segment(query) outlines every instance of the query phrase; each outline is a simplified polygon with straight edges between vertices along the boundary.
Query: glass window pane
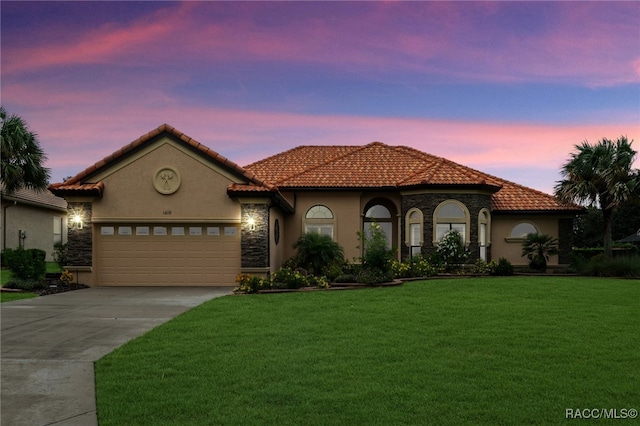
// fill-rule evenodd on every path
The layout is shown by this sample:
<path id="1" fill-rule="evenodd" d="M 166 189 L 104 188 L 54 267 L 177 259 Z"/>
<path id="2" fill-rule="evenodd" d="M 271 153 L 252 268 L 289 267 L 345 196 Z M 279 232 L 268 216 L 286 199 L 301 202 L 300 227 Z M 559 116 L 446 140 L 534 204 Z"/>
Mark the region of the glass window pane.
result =
<path id="1" fill-rule="evenodd" d="M 325 206 L 321 205 L 317 205 L 312 207 L 307 211 L 306 218 L 311 219 L 332 219 L 333 215 L 330 209 Z"/>
<path id="2" fill-rule="evenodd" d="M 412 246 L 416 246 L 420 245 L 421 233 L 421 228 L 419 224 L 411 224 L 410 227 L 410 245 Z"/>
<path id="3" fill-rule="evenodd" d="M 447 223 L 448 224 L 437 224 L 436 229 L 436 241 L 440 241 L 444 236 L 446 233 L 450 231 L 451 227 L 451 225 Z"/>
<path id="4" fill-rule="evenodd" d="M 383 222 L 379 224 L 381 228 L 381 229 L 385 235 L 387 242 L 387 248 L 391 248 L 392 246 L 392 224 L 389 222 Z"/>
<path id="5" fill-rule="evenodd" d="M 320 227 L 320 234 L 323 235 L 327 235 L 333 238 L 333 226 L 329 225 L 325 225 Z"/>
<path id="6" fill-rule="evenodd" d="M 387 241 L 387 248 L 392 248 L 392 224 L 389 222 L 380 222 L 382 223 L 377 223 L 384 234 Z M 365 222 L 364 227 L 364 233 L 367 238 L 371 238 L 372 233 L 371 228 L 376 222 Z"/>
<path id="7" fill-rule="evenodd" d="M 385 207 L 381 205 L 376 205 L 368 209 L 365 215 L 368 218 L 391 218 L 391 215 L 389 210 Z"/>
<path id="8" fill-rule="evenodd" d="M 461 206 L 455 203 L 448 203 L 441 206 L 438 210 L 437 217 L 450 218 L 466 218 L 465 213 Z"/>
<path id="9" fill-rule="evenodd" d="M 409 219 L 414 220 L 418 220 L 419 218 L 419 213 L 416 211 L 414 211 L 410 214 Z"/>
<path id="10" fill-rule="evenodd" d="M 519 238 L 525 238 L 529 234 L 533 233 L 533 234 L 537 233 L 537 229 L 533 225 L 529 223 L 520 223 L 513 228 L 511 232 L 510 237 Z"/>

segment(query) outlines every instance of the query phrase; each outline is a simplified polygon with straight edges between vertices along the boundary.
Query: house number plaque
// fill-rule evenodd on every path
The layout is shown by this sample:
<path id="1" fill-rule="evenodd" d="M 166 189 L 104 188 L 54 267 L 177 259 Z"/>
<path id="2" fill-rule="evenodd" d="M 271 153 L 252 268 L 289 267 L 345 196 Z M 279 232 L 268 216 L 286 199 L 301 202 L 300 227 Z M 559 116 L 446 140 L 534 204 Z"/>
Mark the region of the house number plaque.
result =
<path id="1" fill-rule="evenodd" d="M 180 176 L 177 170 L 173 167 L 165 166 L 156 171 L 153 178 L 153 183 L 154 187 L 159 193 L 167 195 L 175 193 L 179 189 L 181 181 Z"/>

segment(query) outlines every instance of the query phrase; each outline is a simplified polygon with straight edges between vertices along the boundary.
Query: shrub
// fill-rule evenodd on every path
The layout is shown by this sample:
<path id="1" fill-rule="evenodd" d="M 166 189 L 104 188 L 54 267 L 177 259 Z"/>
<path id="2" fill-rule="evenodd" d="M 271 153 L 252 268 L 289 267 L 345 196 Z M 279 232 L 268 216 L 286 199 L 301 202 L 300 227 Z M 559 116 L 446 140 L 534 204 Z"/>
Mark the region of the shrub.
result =
<path id="1" fill-rule="evenodd" d="M 309 281 L 306 276 L 299 271 L 298 270 L 294 270 L 288 267 L 281 267 L 277 272 L 273 274 L 271 282 L 272 287 L 279 288 L 284 288 L 295 289 L 305 287 L 309 285 Z"/>
<path id="2" fill-rule="evenodd" d="M 343 250 L 330 236 L 313 232 L 302 235 L 293 246 L 297 251 L 296 258 L 297 265 L 307 270 L 312 274 L 317 275 L 323 275 L 327 274 L 328 270 L 335 266 L 339 268 L 344 261 Z"/>
<path id="3" fill-rule="evenodd" d="M 450 271 L 457 268 L 465 262 L 469 256 L 469 252 L 466 247 L 461 234 L 455 230 L 451 230 L 444 235 L 444 236 L 437 244 L 436 250 L 443 262 L 446 270 Z"/>
<path id="4" fill-rule="evenodd" d="M 56 262 L 62 270 L 68 263 L 67 261 L 68 257 L 67 244 L 56 243 L 54 247 L 53 257 L 55 262 Z"/>
<path id="5" fill-rule="evenodd" d="M 391 271 L 383 271 L 379 269 L 375 268 L 363 268 L 358 275 L 357 282 L 365 284 L 371 284 L 371 285 L 380 283 L 389 282 L 393 280 L 393 275 Z"/>
<path id="6" fill-rule="evenodd" d="M 358 235 L 364 250 L 362 258 L 362 268 L 358 275 L 358 283 L 374 284 L 393 280 L 392 263 L 395 252 L 387 247 L 387 240 L 385 235 L 381 228 L 377 223 L 370 224 L 370 237 L 363 232 L 359 232 Z"/>
<path id="7" fill-rule="evenodd" d="M 395 278 L 406 278 L 425 277 L 432 276 L 437 274 L 437 270 L 428 260 L 421 256 L 415 256 L 417 257 L 409 258 L 402 262 L 395 260 L 392 263 L 392 271 Z"/>
<path id="8" fill-rule="evenodd" d="M 477 274 L 490 274 L 497 263 L 495 261 L 487 262 L 486 261 L 482 259 L 478 259 L 475 263 L 472 269 L 472 273 Z"/>
<path id="9" fill-rule="evenodd" d="M 533 270 L 546 273 L 547 263 L 551 255 L 558 254 L 558 239 L 545 234 L 528 234 L 523 243 L 522 244 L 522 257 L 526 256 L 529 260 L 529 267 Z"/>
<path id="10" fill-rule="evenodd" d="M 358 282 L 357 277 L 355 274 L 351 273 L 345 273 L 336 277 L 333 281 L 333 282 L 338 283 L 354 283 Z"/>
<path id="11" fill-rule="evenodd" d="M 512 265 L 508 260 L 504 258 L 500 258 L 498 261 L 494 260 L 487 262 L 479 258 L 474 265 L 472 272 L 478 274 L 487 274 L 495 276 L 506 276 L 513 275 L 514 269 Z"/>
<path id="12" fill-rule="evenodd" d="M 3 253 L 3 261 L 8 268 L 14 273 L 15 277 L 21 280 L 40 280 L 44 278 L 46 271 L 46 253 L 44 250 L 36 249 L 30 249 L 26 250 L 22 248 L 16 249 L 6 249 Z"/>
<path id="13" fill-rule="evenodd" d="M 45 287 L 44 283 L 40 280 L 26 279 L 21 279 L 13 279 L 4 286 L 4 287 L 12 289 L 18 289 L 26 291 L 31 291 L 41 289 Z"/>
<path id="14" fill-rule="evenodd" d="M 489 270 L 490 275 L 497 276 L 508 276 L 513 275 L 514 269 L 511 263 L 505 258 L 501 257 L 494 265 L 495 260 L 490 262 L 491 267 L 490 272 Z"/>
<path id="15" fill-rule="evenodd" d="M 603 277 L 615 277 L 636 278 L 640 278 L 640 256 L 636 255 L 615 257 L 611 259 L 606 259 L 602 253 L 593 257 L 589 262 L 582 266 L 580 273 L 584 275 Z"/>

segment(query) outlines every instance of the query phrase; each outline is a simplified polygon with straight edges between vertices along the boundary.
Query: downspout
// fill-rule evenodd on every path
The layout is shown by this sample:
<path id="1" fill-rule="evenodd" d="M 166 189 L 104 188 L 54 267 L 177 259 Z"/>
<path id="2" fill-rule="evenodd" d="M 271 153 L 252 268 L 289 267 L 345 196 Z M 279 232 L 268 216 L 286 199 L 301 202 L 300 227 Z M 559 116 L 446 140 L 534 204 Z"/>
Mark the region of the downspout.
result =
<path id="1" fill-rule="evenodd" d="M 2 248 L 3 252 L 6 248 L 6 237 L 7 233 L 6 226 L 6 212 L 9 207 L 12 207 L 17 205 L 17 201 L 15 200 L 14 199 L 13 204 L 6 205 L 3 209 L 3 218 L 2 216 L 3 224 L 3 231 Z"/>

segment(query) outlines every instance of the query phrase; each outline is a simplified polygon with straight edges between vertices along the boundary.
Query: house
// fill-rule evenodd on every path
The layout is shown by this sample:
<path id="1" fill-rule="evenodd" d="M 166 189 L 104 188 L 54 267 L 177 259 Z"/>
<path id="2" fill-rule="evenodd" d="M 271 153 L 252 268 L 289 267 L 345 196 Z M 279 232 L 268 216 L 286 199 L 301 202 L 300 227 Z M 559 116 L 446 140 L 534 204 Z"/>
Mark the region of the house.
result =
<path id="1" fill-rule="evenodd" d="M 21 247 L 27 249 L 35 248 L 43 250 L 47 253 L 46 260 L 53 261 L 54 245 L 63 244 L 67 242 L 67 202 L 62 198 L 55 196 L 49 190 L 39 191 L 25 188 L 19 189 L 8 195 L 2 186 L 0 188 L 2 197 L 1 206 L 0 234 L 2 250 L 9 248 L 15 249 Z"/>
<path id="2" fill-rule="evenodd" d="M 405 146 L 391 146 L 376 142 L 361 146 L 301 146 L 242 167 L 165 123 L 65 182 L 49 186 L 52 192 L 68 201 L 69 269 L 80 274 L 80 280 L 91 285 L 233 285 L 237 273 L 264 274 L 276 271 L 284 261 L 294 254 L 292 245 L 306 231 L 329 235 L 343 247 L 347 258 L 358 258 L 361 253 L 357 233 L 375 221 L 386 233 L 389 246 L 395 248 L 399 259 L 433 251 L 438 239 L 451 229 L 459 230 L 471 252 L 472 260 L 506 258 L 515 264 L 527 264 L 520 254 L 522 238 L 533 231 L 559 237 L 560 254 L 551 258 L 550 265 L 569 263 L 573 217 L 582 211 L 582 207 L 561 204 L 552 196 Z"/>

